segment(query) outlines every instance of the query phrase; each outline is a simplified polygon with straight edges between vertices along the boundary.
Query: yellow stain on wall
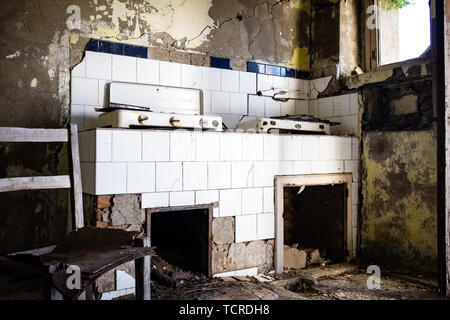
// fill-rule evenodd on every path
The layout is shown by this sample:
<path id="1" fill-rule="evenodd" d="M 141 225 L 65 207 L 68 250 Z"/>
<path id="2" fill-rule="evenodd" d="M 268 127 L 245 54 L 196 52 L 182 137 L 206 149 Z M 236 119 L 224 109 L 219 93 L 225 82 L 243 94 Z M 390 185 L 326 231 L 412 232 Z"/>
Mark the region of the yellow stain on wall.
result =
<path id="1" fill-rule="evenodd" d="M 291 63 L 286 67 L 293 68 L 300 70 L 310 70 L 310 60 L 309 51 L 307 47 L 297 47 L 294 51 L 293 58 L 292 56 Z"/>
<path id="2" fill-rule="evenodd" d="M 291 8 L 295 8 L 301 10 L 302 10 L 309 13 L 310 11 L 310 5 L 311 5 L 309 0 L 294 0 L 296 1 L 291 1 L 290 4 Z"/>

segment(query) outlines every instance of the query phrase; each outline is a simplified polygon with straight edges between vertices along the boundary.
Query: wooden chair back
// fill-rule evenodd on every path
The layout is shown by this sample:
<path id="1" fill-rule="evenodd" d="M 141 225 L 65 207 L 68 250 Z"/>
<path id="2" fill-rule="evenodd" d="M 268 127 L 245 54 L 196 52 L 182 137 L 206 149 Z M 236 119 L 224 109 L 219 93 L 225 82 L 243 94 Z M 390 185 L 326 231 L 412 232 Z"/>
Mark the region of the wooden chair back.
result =
<path id="1" fill-rule="evenodd" d="M 24 190 L 61 189 L 70 189 L 70 195 L 72 219 L 74 230 L 84 227 L 83 206 L 81 178 L 77 124 L 70 124 L 67 129 L 35 129 L 12 127 L 0 127 L 0 142 L 11 143 L 44 143 L 55 142 L 68 143 L 69 175 L 24 177 L 6 178 L 0 179 L 0 192 L 10 192 Z"/>

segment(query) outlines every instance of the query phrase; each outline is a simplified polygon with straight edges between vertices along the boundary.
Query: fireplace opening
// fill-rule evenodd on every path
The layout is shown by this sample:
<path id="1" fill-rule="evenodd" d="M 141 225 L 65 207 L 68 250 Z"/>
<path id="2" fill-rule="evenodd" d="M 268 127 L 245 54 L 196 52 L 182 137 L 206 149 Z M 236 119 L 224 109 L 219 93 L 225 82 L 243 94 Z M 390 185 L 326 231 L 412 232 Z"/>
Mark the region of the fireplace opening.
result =
<path id="1" fill-rule="evenodd" d="M 156 253 L 168 263 L 183 270 L 202 273 L 210 277 L 210 258 L 210 219 L 211 214 L 209 208 L 202 208 L 200 209 L 179 210 L 165 211 L 158 211 L 150 212 L 149 218 L 150 218 L 149 228 L 152 246 L 156 246 Z"/>
<path id="2" fill-rule="evenodd" d="M 347 260 L 346 251 L 346 242 L 345 231 L 347 211 L 347 192 L 346 184 L 336 184 L 332 185 L 323 185 L 300 187 L 283 187 L 284 209 L 283 215 L 284 221 L 284 245 L 291 246 L 296 246 L 304 248 L 318 249 L 322 258 L 331 260 L 333 262 L 343 262 Z"/>

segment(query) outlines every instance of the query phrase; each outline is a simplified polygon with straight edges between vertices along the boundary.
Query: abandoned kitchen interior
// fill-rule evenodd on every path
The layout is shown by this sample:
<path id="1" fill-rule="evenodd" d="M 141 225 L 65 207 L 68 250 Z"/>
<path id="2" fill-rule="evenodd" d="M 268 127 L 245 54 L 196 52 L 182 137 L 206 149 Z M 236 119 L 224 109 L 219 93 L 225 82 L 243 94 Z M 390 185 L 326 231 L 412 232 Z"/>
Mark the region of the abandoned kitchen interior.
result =
<path id="1" fill-rule="evenodd" d="M 450 227 L 447 171 L 449 130 L 446 107 L 450 100 L 450 1 L 342 0 L 80 0 L 76 1 L 6 0 L 0 2 L 0 291 L 0 299 L 157 300 L 251 300 L 445 300 L 450 294 Z"/>

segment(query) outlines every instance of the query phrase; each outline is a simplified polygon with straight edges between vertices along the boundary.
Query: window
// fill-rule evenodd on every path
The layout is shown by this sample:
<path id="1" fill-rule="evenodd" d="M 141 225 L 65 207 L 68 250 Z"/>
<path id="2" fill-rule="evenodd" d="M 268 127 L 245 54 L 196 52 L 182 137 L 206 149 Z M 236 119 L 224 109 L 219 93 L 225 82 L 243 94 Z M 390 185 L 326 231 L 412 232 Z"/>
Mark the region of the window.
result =
<path id="1" fill-rule="evenodd" d="M 368 1 L 366 16 L 368 22 L 366 28 L 366 67 L 367 71 L 373 71 L 378 67 L 421 57 L 426 52 L 430 45 L 430 15 L 429 0 L 410 0 L 411 4 L 403 8 L 387 10 L 387 5 L 385 0 L 376 0 L 372 1 Z M 372 21 L 376 27 L 371 29 L 370 20 L 370 16 L 375 17 Z"/>

